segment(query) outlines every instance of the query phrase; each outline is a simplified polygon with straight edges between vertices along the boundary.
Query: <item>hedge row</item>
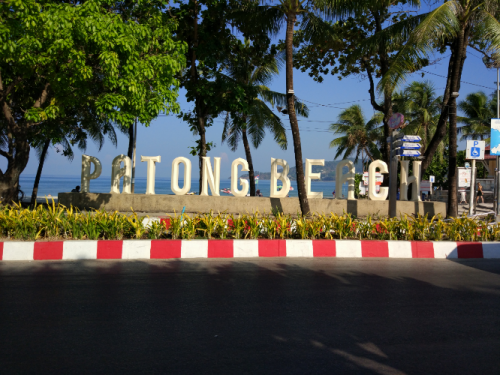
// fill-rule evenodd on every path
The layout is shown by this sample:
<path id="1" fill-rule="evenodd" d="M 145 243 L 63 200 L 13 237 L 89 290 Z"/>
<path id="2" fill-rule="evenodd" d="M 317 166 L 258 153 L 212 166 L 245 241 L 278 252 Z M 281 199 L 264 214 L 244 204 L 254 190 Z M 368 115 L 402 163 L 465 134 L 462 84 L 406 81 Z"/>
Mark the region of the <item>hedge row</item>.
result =
<path id="1" fill-rule="evenodd" d="M 355 219 L 350 214 L 338 215 L 315 215 L 311 217 L 285 215 L 280 213 L 268 214 L 256 213 L 236 216 L 223 213 L 213 213 L 193 215 L 174 215 L 165 220 L 145 224 L 144 218 L 134 213 L 130 215 L 104 211 L 84 212 L 52 203 L 49 207 L 37 206 L 34 210 L 24 209 L 19 206 L 5 206 L 0 209 L 0 235 L 4 238 L 21 240 L 56 239 L 119 239 L 193 239 L 197 238 L 214 239 L 255 239 L 260 238 L 277 239 L 357 239 L 437 241 L 441 240 L 462 241 L 500 241 L 500 227 L 497 223 L 488 224 L 488 217 L 483 220 L 462 217 L 444 221 L 440 216 L 429 217 L 420 215 L 393 219 Z"/>

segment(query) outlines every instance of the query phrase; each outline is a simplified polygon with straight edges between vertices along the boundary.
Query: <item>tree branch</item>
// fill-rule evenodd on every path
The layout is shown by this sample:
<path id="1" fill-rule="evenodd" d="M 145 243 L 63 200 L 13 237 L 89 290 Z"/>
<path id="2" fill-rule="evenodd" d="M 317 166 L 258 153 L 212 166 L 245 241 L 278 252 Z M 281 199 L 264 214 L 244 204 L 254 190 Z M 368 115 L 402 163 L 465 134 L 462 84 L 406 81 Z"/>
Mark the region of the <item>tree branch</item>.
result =
<path id="1" fill-rule="evenodd" d="M 0 155 L 3 156 L 9 160 L 12 158 L 12 155 L 11 155 L 4 151 L 0 149 Z"/>
<path id="2" fill-rule="evenodd" d="M 383 107 L 379 105 L 376 101 L 375 94 L 375 89 L 374 82 L 372 74 L 368 65 L 363 62 L 363 64 L 367 73 L 370 85 L 369 93 L 370 95 L 370 101 L 373 108 L 378 111 L 383 112 Z"/>
<path id="3" fill-rule="evenodd" d="M 48 89 L 50 85 L 50 83 L 46 83 L 46 84 L 41 94 L 39 100 L 38 98 L 34 105 L 34 108 L 39 108 L 44 104 L 47 99 L 48 95 Z"/>

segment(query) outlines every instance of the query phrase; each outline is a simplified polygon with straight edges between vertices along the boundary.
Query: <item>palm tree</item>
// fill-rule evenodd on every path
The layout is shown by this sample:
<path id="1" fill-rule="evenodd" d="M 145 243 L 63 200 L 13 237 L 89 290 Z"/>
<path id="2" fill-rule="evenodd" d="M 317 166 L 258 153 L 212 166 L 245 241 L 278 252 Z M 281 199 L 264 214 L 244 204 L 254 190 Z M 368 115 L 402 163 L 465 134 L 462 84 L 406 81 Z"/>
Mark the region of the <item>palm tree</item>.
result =
<path id="1" fill-rule="evenodd" d="M 298 0 L 278 0 L 277 4 L 273 3 L 259 6 L 259 0 L 250 0 L 244 7 L 243 11 L 247 22 L 257 25 L 271 33 L 276 33 L 286 23 L 285 43 L 286 61 L 286 86 L 287 108 L 293 140 L 297 179 L 297 184 L 300 207 L 303 215 L 310 215 L 310 209 L 305 186 L 303 161 L 300 132 L 295 107 L 295 96 L 293 78 L 293 55 L 294 29 L 299 19 L 301 28 L 306 31 L 306 35 L 316 35 L 331 27 L 320 16 L 332 17 L 332 5 L 335 0 L 311 0 L 307 2 Z"/>
<path id="2" fill-rule="evenodd" d="M 434 85 L 429 81 L 420 82 L 414 81 L 405 88 L 399 95 L 395 95 L 397 104 L 397 111 L 403 113 L 408 121 L 405 131 L 406 134 L 420 135 L 422 139 L 422 150 L 425 151 L 429 141 L 433 135 L 439 118 L 440 109 L 440 104 L 442 101 L 442 97 L 436 97 Z"/>
<path id="3" fill-rule="evenodd" d="M 409 35 L 407 43 L 396 55 L 390 69 L 384 76 L 381 82 L 381 87 L 389 86 L 394 87 L 406 76 L 415 70 L 415 61 L 428 57 L 438 48 L 444 49 L 449 47 L 451 53 L 448 68 L 447 82 L 436 132 L 426 149 L 424 161 L 422 165 L 422 173 L 424 173 L 439 145 L 446 135 L 448 120 L 449 146 L 449 160 L 448 179 L 449 183 L 448 206 L 448 216 L 456 217 L 458 208 L 457 195 L 457 99 L 460 89 L 462 72 L 467 53 L 467 47 L 471 46 L 485 54 L 496 56 L 500 50 L 500 24 L 497 19 L 500 6 L 498 0 L 448 0 L 427 14 L 422 14 L 414 17 L 418 24 Z"/>
<path id="4" fill-rule="evenodd" d="M 465 100 L 460 102 L 458 106 L 461 111 L 466 115 L 462 117 L 458 117 L 458 122 L 464 124 L 463 126 L 458 128 L 458 133 L 461 133 L 461 140 L 484 140 L 489 144 L 490 140 L 491 124 L 491 118 L 494 118 L 496 113 L 496 98 L 489 100 L 487 96 L 484 92 L 479 91 L 468 95 Z"/>
<path id="5" fill-rule="evenodd" d="M 343 136 L 336 138 L 330 142 L 330 148 L 337 147 L 336 159 L 344 152 L 343 160 L 354 154 L 356 163 L 360 155 L 364 153 L 372 161 L 379 159 L 382 155 L 378 144 L 383 140 L 383 114 L 379 112 L 376 114 L 367 122 L 364 116 L 360 105 L 355 104 L 349 107 L 340 113 L 338 117 L 338 122 L 330 125 L 330 130 L 337 134 L 343 134 Z"/>
<path id="6" fill-rule="evenodd" d="M 226 72 L 228 77 L 248 87 L 250 91 L 257 93 L 256 97 L 250 98 L 249 113 L 245 115 L 228 113 L 225 120 L 222 138 L 222 142 L 227 141 L 232 151 L 236 151 L 241 137 L 244 145 L 246 157 L 249 167 L 250 195 L 255 196 L 256 191 L 254 170 L 251 153 L 249 138 L 254 147 L 258 148 L 264 138 L 266 129 L 272 133 L 276 141 L 282 150 L 287 150 L 287 143 L 286 130 L 281 120 L 266 103 L 276 106 L 280 111 L 282 106 L 286 106 L 287 98 L 285 94 L 270 90 L 267 86 L 271 82 L 273 77 L 279 73 L 282 57 L 278 56 L 267 61 L 255 69 L 250 58 L 243 58 L 228 60 L 226 64 Z M 295 97 L 295 110 L 300 116 L 308 117 L 308 109 L 306 105 L 301 103 Z M 249 42 L 245 40 L 245 46 L 249 47 Z"/>
<path id="7" fill-rule="evenodd" d="M 43 168 L 48 152 L 49 148 L 51 144 L 62 146 L 62 151 L 58 150 L 72 162 L 74 155 L 72 146 L 76 145 L 80 150 L 85 151 L 87 147 L 87 138 L 90 138 L 97 146 L 100 151 L 105 141 L 106 134 L 114 146 L 118 145 L 115 131 L 111 123 L 107 121 L 101 122 L 88 122 L 84 121 L 79 124 L 85 126 L 76 127 L 73 133 L 67 134 L 60 133 L 55 127 L 55 133 L 49 134 L 45 140 L 33 143 L 33 146 L 36 150 L 39 162 L 32 192 L 30 206 L 34 207 L 36 203 L 37 194 Z"/>

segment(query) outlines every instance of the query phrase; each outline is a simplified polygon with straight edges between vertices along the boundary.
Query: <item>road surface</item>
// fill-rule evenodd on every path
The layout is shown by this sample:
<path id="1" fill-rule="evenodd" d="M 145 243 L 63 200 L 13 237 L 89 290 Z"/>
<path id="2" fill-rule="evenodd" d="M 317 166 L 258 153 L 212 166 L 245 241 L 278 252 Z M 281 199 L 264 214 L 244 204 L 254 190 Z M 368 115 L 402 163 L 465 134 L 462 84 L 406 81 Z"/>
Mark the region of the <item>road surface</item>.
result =
<path id="1" fill-rule="evenodd" d="M 500 374 L 500 261 L 493 260 L 371 259 L 281 259 L 240 260 L 27 262 L 4 262 L 0 264 L 0 370 L 1 374 L 43 373 L 97 374 L 101 373 L 268 374 L 348 373 L 365 374 Z"/>

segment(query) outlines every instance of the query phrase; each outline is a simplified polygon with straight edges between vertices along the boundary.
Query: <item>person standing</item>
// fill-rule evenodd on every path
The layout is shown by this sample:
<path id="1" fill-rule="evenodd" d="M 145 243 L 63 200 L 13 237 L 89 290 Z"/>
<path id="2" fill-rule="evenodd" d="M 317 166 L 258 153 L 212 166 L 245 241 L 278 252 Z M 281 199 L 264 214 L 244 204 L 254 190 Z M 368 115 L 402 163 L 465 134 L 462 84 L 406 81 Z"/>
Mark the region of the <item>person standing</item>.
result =
<path id="1" fill-rule="evenodd" d="M 484 199 L 482 187 L 481 183 L 478 183 L 478 190 L 477 194 L 476 203 L 478 203 L 479 199 L 480 197 L 482 201 L 482 203 L 484 203 Z"/>

